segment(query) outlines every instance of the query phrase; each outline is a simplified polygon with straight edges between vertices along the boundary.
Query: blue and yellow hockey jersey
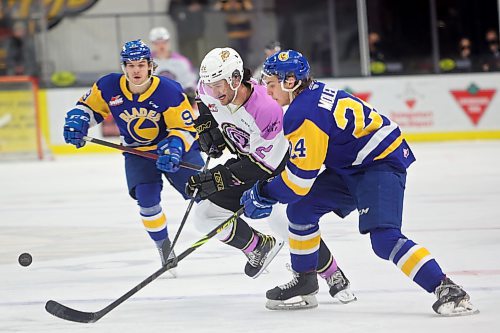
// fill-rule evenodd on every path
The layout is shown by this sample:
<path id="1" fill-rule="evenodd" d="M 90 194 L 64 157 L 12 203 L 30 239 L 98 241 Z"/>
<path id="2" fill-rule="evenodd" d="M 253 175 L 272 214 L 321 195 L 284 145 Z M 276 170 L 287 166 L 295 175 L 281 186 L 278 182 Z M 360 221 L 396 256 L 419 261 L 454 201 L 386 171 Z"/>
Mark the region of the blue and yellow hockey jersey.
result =
<path id="1" fill-rule="evenodd" d="M 296 201 L 308 193 L 323 165 L 339 174 L 351 174 L 372 166 L 383 163 L 399 170 L 405 170 L 415 159 L 409 147 L 403 138 L 398 125 L 376 111 L 372 106 L 358 98 L 342 90 L 336 90 L 328 87 L 323 83 L 315 81 L 297 96 L 290 105 L 284 116 L 284 133 L 290 144 L 290 159 L 282 173 L 264 186 L 263 194 L 284 203 Z"/>
<path id="2" fill-rule="evenodd" d="M 154 150 L 159 142 L 169 136 L 176 136 L 182 139 L 187 152 L 190 148 L 197 136 L 193 121 L 194 117 L 192 108 L 178 83 L 168 78 L 153 76 L 151 85 L 143 94 L 132 94 L 128 88 L 126 78 L 123 74 L 112 73 L 100 78 L 85 95 L 80 98 L 76 107 L 89 114 L 91 120 L 90 127 L 99 123 L 112 113 L 120 132 L 122 143 L 127 146 L 131 146 L 141 150 Z"/>

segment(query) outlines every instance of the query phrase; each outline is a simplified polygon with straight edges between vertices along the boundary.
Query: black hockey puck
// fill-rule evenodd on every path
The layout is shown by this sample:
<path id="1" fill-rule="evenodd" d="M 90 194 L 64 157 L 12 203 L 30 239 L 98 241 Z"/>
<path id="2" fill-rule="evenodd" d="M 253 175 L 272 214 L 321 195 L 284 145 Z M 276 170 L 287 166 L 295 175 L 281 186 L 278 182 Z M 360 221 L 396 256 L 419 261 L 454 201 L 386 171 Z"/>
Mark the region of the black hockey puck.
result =
<path id="1" fill-rule="evenodd" d="M 32 262 L 32 256 L 28 253 L 23 253 L 19 256 L 18 261 L 20 265 L 25 267 L 30 265 Z"/>

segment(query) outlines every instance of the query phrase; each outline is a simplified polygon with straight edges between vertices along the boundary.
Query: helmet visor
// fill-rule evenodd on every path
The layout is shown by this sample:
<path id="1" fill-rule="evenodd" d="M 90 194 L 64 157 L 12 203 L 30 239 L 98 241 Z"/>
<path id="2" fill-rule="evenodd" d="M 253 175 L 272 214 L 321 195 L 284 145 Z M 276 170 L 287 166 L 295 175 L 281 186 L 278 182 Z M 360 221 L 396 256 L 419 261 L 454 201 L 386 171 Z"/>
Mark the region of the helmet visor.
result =
<path id="1" fill-rule="evenodd" d="M 201 83 L 201 92 L 212 97 L 217 99 L 222 96 L 226 94 L 229 88 L 229 85 L 225 79 L 223 79 L 213 83 Z"/>

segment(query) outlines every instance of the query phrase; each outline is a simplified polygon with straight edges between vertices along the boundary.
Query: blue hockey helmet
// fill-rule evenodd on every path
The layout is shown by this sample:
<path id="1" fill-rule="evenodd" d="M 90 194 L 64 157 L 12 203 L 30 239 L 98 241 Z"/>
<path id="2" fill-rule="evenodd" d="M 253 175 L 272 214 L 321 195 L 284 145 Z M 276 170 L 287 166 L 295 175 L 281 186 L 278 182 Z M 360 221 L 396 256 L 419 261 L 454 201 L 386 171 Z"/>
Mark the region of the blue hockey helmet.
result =
<path id="1" fill-rule="evenodd" d="M 127 42 L 124 45 L 121 52 L 121 62 L 124 63 L 128 61 L 135 61 L 144 59 L 150 62 L 152 58 L 150 49 L 142 40 L 138 39 L 139 40 L 135 40 Z"/>
<path id="2" fill-rule="evenodd" d="M 281 51 L 274 54 L 266 59 L 263 65 L 263 75 L 270 76 L 276 75 L 280 81 L 285 81 L 287 77 L 294 76 L 298 80 L 304 80 L 310 77 L 310 66 L 306 58 L 299 52 L 292 50 L 288 50 L 284 51 Z"/>

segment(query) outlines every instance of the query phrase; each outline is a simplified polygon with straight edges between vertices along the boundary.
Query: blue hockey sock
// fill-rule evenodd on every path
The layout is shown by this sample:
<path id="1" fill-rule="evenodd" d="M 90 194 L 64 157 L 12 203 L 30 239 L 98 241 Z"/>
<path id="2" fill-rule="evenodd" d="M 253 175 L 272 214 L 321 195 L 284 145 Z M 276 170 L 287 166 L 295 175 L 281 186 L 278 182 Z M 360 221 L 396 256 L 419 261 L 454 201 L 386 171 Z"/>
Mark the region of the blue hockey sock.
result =
<path id="1" fill-rule="evenodd" d="M 399 229 L 374 229 L 370 234 L 373 250 L 381 258 L 392 261 L 403 273 L 409 277 L 425 290 L 432 293 L 445 276 L 440 267 L 427 249 L 417 244 L 403 235 Z"/>

